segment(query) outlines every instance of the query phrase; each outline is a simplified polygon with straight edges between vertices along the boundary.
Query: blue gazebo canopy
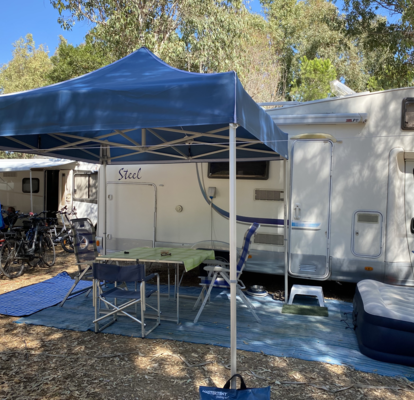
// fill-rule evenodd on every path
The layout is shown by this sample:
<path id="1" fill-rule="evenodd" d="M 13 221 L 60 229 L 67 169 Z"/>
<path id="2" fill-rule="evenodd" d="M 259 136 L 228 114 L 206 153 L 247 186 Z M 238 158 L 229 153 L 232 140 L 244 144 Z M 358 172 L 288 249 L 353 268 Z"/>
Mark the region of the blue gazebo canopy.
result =
<path id="1" fill-rule="evenodd" d="M 235 72 L 208 74 L 192 73 L 176 69 L 166 64 L 144 47 L 112 64 L 78 78 L 50 86 L 19 93 L 0 96 L 0 149 L 25 152 L 97 163 L 106 161 L 112 164 L 141 163 L 157 163 L 223 161 L 228 159 L 228 137 L 229 123 L 237 124 L 237 160 L 249 160 L 287 158 L 287 135 L 278 129 L 268 114 L 252 100 L 243 88 Z"/>

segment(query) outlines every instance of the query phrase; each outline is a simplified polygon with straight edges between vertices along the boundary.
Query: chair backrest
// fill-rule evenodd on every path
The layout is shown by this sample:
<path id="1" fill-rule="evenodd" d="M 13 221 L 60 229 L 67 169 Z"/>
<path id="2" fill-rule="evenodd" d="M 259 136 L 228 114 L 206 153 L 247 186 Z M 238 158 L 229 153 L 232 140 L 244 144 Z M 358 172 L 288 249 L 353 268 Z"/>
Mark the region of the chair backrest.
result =
<path id="1" fill-rule="evenodd" d="M 237 270 L 238 276 L 241 274 L 245 266 L 247 259 L 249 255 L 249 248 L 253 237 L 260 226 L 261 225 L 257 223 L 253 223 L 246 232 L 244 238 L 243 246 L 242 247 L 237 266 Z"/>
<path id="2" fill-rule="evenodd" d="M 133 282 L 141 282 L 145 277 L 145 268 L 144 264 L 140 264 L 127 266 L 120 266 L 111 264 L 93 263 L 93 278 L 102 281 L 110 281 Z"/>
<path id="3" fill-rule="evenodd" d="M 71 219 L 72 230 L 72 234 L 75 254 L 78 264 L 81 263 L 89 264 L 95 260 L 98 255 L 97 250 L 95 238 L 95 230 L 93 225 L 91 221 L 87 218 L 82 218 L 78 219 Z"/>

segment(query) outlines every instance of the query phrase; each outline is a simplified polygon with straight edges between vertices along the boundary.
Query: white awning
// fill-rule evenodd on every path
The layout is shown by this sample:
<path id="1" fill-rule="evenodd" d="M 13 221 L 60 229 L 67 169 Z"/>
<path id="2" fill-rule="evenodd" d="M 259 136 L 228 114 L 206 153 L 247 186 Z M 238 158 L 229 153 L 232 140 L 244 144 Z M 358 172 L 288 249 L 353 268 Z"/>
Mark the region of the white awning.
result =
<path id="1" fill-rule="evenodd" d="M 63 165 L 72 163 L 75 161 L 69 160 L 52 158 L 50 159 L 6 159 L 0 160 L 0 172 L 5 171 L 28 171 L 32 169 L 42 169 L 60 166 Z"/>
<path id="2" fill-rule="evenodd" d="M 354 124 L 366 123 L 368 119 L 368 113 L 348 113 L 326 114 L 303 114 L 287 115 L 283 114 L 279 115 L 277 110 L 268 110 L 267 112 L 278 126 L 287 125 L 316 125 L 343 124 L 347 125 Z"/>

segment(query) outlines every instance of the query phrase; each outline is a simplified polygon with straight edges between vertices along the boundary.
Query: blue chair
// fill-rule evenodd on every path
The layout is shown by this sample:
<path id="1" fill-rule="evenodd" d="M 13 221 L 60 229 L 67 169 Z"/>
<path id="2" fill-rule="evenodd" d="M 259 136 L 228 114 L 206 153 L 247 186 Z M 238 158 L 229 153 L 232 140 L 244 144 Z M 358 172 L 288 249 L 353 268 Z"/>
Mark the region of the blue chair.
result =
<path id="1" fill-rule="evenodd" d="M 93 322 L 95 325 L 95 333 L 98 333 L 117 321 L 118 314 L 125 315 L 141 325 L 141 333 L 142 339 L 160 324 L 160 283 L 159 274 L 155 273 L 145 276 L 145 266 L 142 264 L 126 266 L 121 266 L 109 264 L 94 263 L 93 266 L 94 289 L 96 298 L 95 305 L 95 318 Z M 145 312 L 147 307 L 156 311 L 156 323 L 150 330 L 146 330 L 145 317 Z M 117 282 L 135 282 L 135 290 L 130 290 L 118 287 Z M 153 307 L 146 303 L 146 299 L 150 297 L 153 293 L 157 293 L 157 308 Z M 157 281 L 157 289 L 146 289 L 146 282 L 156 277 Z M 101 281 L 110 282 L 114 282 L 115 287 L 104 290 L 100 285 Z M 135 317 L 126 311 L 129 307 L 135 306 Z M 99 323 L 109 317 L 113 318 L 103 326 L 100 326 Z M 141 319 L 138 319 L 138 303 L 140 303 Z M 108 309 L 101 309 L 100 305 L 102 301 Z M 125 301 L 118 305 L 118 300 Z"/>
<path id="2" fill-rule="evenodd" d="M 203 288 L 193 308 L 193 310 L 197 308 L 199 302 L 203 299 L 201 306 L 194 320 L 196 324 L 206 304 L 210 297 L 211 291 L 213 287 L 226 288 L 230 288 L 230 264 L 216 260 L 205 260 L 204 263 L 212 265 L 204 268 L 208 273 L 208 277 L 202 277 L 202 281 L 200 284 Z M 246 288 L 240 278 L 249 255 L 249 248 L 254 235 L 260 226 L 258 223 L 253 223 L 245 233 L 243 245 L 237 266 L 237 284 L 236 286 L 237 294 L 252 313 L 257 322 L 261 322 L 252 305 L 241 290 Z"/>

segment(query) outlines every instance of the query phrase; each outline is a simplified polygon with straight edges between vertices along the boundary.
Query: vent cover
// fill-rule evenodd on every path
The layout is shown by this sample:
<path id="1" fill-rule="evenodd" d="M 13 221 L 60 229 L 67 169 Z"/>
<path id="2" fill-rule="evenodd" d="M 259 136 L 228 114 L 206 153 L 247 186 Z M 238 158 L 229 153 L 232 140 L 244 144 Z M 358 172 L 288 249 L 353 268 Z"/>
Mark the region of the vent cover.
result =
<path id="1" fill-rule="evenodd" d="M 255 189 L 255 200 L 276 201 L 283 201 L 284 199 L 284 195 L 283 197 L 284 192 L 279 190 L 258 189 Z"/>
<path id="2" fill-rule="evenodd" d="M 7 177 L 11 178 L 12 177 L 16 177 L 17 175 L 17 173 L 13 171 L 8 171 L 10 172 L 3 172 L 3 177 Z"/>
<path id="3" fill-rule="evenodd" d="M 358 213 L 357 221 L 363 223 L 368 223 L 377 224 L 379 221 L 379 216 L 378 214 L 362 213 Z"/>
<path id="4" fill-rule="evenodd" d="M 255 235 L 254 239 L 254 243 L 264 244 L 275 245 L 283 246 L 284 244 L 284 235 L 268 234 L 259 233 Z"/>

